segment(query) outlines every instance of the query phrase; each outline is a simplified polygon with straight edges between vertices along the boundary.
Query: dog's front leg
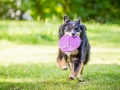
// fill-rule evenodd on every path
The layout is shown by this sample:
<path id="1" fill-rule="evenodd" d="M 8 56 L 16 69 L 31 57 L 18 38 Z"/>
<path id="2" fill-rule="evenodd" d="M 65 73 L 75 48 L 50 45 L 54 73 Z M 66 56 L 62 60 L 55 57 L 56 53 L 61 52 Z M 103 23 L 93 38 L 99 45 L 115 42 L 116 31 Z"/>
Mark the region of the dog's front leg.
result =
<path id="1" fill-rule="evenodd" d="M 71 72 L 69 76 L 69 79 L 73 80 L 74 79 L 77 77 L 80 81 L 83 81 L 82 77 L 81 79 L 82 72 L 84 65 L 84 63 L 82 62 L 78 63 L 71 63 L 73 68 L 72 68 Z"/>
<path id="2" fill-rule="evenodd" d="M 77 76 L 78 80 L 83 81 L 85 81 L 81 78 L 84 65 L 83 61 L 82 63 L 81 61 L 79 64 Z"/>
<path id="3" fill-rule="evenodd" d="M 74 78 L 75 80 L 76 75 L 76 71 L 75 73 L 74 68 L 75 66 L 73 62 L 69 62 L 70 69 L 71 71 L 69 77 L 69 79 L 73 80 Z"/>
<path id="4" fill-rule="evenodd" d="M 85 49 L 86 39 L 85 37 L 82 41 L 81 50 L 81 55 L 80 60 L 83 61 L 85 60 Z"/>
<path id="5" fill-rule="evenodd" d="M 85 57 L 85 50 L 86 38 L 84 38 L 82 42 L 81 49 L 81 55 L 78 69 L 77 78 L 81 81 L 83 81 L 83 79 L 81 78 L 84 65 Z"/>
<path id="6" fill-rule="evenodd" d="M 69 65 L 71 72 L 69 76 L 69 79 L 73 80 L 73 78 L 74 80 L 76 76 L 77 76 L 79 64 L 78 63 L 78 58 L 74 57 L 72 59 L 71 57 L 71 61 L 70 59 Z"/>

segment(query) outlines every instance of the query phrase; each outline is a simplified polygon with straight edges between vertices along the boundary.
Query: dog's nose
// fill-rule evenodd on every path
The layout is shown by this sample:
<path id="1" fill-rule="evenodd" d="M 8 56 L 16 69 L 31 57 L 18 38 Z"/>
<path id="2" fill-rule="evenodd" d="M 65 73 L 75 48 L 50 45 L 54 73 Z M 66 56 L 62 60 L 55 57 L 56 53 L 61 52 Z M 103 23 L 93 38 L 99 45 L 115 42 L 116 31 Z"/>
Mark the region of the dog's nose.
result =
<path id="1" fill-rule="evenodd" d="M 72 33 L 72 36 L 76 35 L 74 34 L 76 33 Z"/>

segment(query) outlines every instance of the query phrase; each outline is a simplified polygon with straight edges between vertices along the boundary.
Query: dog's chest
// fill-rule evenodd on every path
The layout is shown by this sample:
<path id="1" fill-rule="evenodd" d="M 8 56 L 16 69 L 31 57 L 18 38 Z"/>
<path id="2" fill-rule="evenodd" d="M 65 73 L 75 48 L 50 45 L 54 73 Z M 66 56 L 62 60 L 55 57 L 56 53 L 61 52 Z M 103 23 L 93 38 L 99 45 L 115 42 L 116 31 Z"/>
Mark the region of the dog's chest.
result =
<path id="1" fill-rule="evenodd" d="M 64 52 L 69 58 L 70 56 L 71 55 L 77 55 L 79 52 L 79 50 L 75 50 L 71 52 Z"/>

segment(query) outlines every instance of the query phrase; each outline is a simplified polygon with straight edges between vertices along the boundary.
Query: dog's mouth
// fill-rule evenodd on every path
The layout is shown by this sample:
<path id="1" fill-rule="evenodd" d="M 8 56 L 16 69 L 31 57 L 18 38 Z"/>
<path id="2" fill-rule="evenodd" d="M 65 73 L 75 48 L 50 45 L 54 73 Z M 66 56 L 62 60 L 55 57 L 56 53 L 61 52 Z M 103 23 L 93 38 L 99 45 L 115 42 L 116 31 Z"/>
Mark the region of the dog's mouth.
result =
<path id="1" fill-rule="evenodd" d="M 68 35 L 73 37 L 80 36 L 80 32 L 74 33 L 69 32 L 65 32 L 65 35 Z"/>

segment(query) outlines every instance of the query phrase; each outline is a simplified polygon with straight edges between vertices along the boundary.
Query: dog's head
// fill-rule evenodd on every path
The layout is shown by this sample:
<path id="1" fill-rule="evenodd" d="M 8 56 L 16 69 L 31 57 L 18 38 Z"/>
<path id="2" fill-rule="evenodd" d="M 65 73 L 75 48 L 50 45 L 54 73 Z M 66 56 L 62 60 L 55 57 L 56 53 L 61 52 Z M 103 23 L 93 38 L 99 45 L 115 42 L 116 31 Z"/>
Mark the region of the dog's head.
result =
<path id="1" fill-rule="evenodd" d="M 80 36 L 81 38 L 82 34 L 84 34 L 86 30 L 86 29 L 85 25 L 81 24 L 81 21 L 79 17 L 78 18 L 76 21 L 71 21 L 68 16 L 65 15 L 64 18 L 64 24 L 61 25 L 59 30 L 60 34 L 60 38 L 61 37 L 64 35 L 66 35 L 66 34 L 74 37 L 75 36 Z"/>

